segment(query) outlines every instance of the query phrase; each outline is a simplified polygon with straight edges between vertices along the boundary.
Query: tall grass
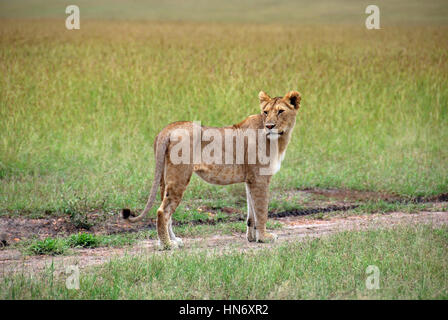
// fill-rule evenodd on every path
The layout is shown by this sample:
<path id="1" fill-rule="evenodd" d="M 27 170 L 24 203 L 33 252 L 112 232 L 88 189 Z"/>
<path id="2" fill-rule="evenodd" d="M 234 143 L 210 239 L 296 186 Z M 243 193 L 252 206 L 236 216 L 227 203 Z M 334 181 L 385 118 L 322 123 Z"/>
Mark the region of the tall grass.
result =
<path id="1" fill-rule="evenodd" d="M 117 22 L 83 21 L 81 31 L 68 31 L 60 20 L 1 20 L 0 25 L 0 209 L 2 213 L 21 212 L 63 212 L 73 198 L 92 209 L 112 210 L 123 207 L 141 208 L 148 194 L 153 174 L 152 142 L 157 132 L 170 122 L 178 120 L 199 120 L 208 125 L 221 126 L 239 122 L 248 115 L 259 112 L 257 94 L 262 89 L 273 95 L 281 95 L 292 89 L 299 90 L 304 97 L 294 134 L 281 170 L 273 179 L 273 189 L 324 187 L 382 190 L 412 196 L 448 192 L 448 29 L 444 27 L 392 27 L 369 32 L 362 26 L 306 26 L 196 23 Z M 207 185 L 194 178 L 185 198 L 228 197 L 226 193 L 244 193 L 239 187 L 216 187 Z"/>

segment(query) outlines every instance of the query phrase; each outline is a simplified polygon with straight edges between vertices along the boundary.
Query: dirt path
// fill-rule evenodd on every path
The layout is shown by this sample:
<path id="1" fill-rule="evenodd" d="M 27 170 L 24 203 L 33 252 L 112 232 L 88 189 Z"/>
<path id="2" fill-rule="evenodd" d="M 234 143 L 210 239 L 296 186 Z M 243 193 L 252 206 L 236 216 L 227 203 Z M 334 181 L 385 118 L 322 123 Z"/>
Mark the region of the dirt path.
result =
<path id="1" fill-rule="evenodd" d="M 210 237 L 184 238 L 184 248 L 178 250 L 218 250 L 222 252 L 229 250 L 250 250 L 276 246 L 286 242 L 300 241 L 310 237 L 320 237 L 348 230 L 361 230 L 387 228 L 407 224 L 419 224 L 448 225 L 448 212 L 422 212 L 410 214 L 399 212 L 396 212 L 384 215 L 376 215 L 351 216 L 343 218 L 336 217 L 326 220 L 309 219 L 305 217 L 292 217 L 275 219 L 284 225 L 282 229 L 274 231 L 280 237 L 275 244 L 260 244 L 247 242 L 244 234 L 235 234 L 231 236 L 216 235 Z M 68 265 L 76 265 L 82 269 L 94 265 L 105 263 L 111 259 L 128 255 L 168 254 L 156 250 L 156 240 L 146 240 L 129 247 L 117 248 L 74 249 L 74 255 L 53 257 L 45 256 L 23 256 L 18 250 L 10 249 L 0 251 L 0 276 L 4 276 L 13 272 L 26 271 L 36 272 L 52 264 L 57 272 L 63 272 Z"/>

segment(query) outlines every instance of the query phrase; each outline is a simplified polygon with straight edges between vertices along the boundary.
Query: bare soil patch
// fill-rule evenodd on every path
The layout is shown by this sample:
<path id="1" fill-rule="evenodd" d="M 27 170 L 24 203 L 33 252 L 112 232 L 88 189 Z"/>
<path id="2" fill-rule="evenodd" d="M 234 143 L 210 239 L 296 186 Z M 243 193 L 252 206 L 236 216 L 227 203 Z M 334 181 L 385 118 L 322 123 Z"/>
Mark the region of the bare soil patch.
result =
<path id="1" fill-rule="evenodd" d="M 85 232 L 96 234 L 109 234 L 131 232 L 135 232 L 152 227 L 152 222 L 144 221 L 133 224 L 125 223 L 121 218 L 119 214 L 103 219 L 98 219 L 97 223 L 94 216 L 88 217 L 95 223 L 92 227 L 88 229 L 79 228 L 73 225 L 68 217 L 54 217 L 33 219 L 18 217 L 0 217 L 0 237 L 9 244 L 20 241 L 32 238 L 37 238 L 42 239 L 47 237 L 66 236 L 74 233 Z"/>
<path id="2" fill-rule="evenodd" d="M 448 212 L 440 211 L 436 212 L 421 212 L 412 214 L 400 212 L 395 212 L 383 215 L 380 214 L 330 218 L 326 220 L 313 220 L 302 216 L 296 217 L 276 218 L 275 220 L 283 224 L 283 228 L 274 232 L 280 237 L 274 244 L 268 244 L 248 243 L 244 234 L 238 233 L 231 235 L 216 235 L 209 237 L 183 238 L 185 247 L 176 250 L 211 250 L 222 253 L 232 249 L 243 250 L 255 250 L 265 248 L 272 248 L 286 242 L 303 241 L 303 239 L 326 236 L 337 232 L 346 231 L 388 228 L 406 224 L 431 224 L 435 226 L 448 226 Z M 62 273 L 68 265 L 77 265 L 82 269 L 90 266 L 104 263 L 113 258 L 137 255 L 170 254 L 157 249 L 157 240 L 144 240 L 132 246 L 120 248 L 74 249 L 72 255 L 52 257 L 48 256 L 23 256 L 18 250 L 10 249 L 0 250 L 0 275 L 6 276 L 12 272 L 22 271 L 27 272 L 35 272 L 53 264 L 56 271 Z"/>
<path id="3" fill-rule="evenodd" d="M 131 224 L 124 222 L 121 217 L 121 210 L 114 213 L 116 214 L 96 213 L 87 214 L 92 226 L 88 229 L 75 226 L 68 216 L 49 216 L 45 218 L 31 218 L 12 216 L 0 216 L 0 247 L 4 247 L 17 242 L 32 238 L 43 239 L 47 237 L 67 236 L 74 233 L 83 232 L 95 234 L 112 234 L 143 231 L 155 228 L 157 222 L 152 218 L 148 218 L 143 221 Z M 302 216 L 317 213 L 322 213 L 334 211 L 347 211 L 367 201 L 374 201 L 381 200 L 391 202 L 397 202 L 410 201 L 391 194 L 365 191 L 330 189 L 316 189 L 292 190 L 282 193 L 286 195 L 286 201 L 296 201 L 299 209 L 269 212 L 270 218 L 293 216 Z M 209 220 L 197 220 L 184 223 L 173 220 L 173 225 L 189 224 L 193 225 L 200 224 L 214 224 L 223 222 L 223 219 L 214 219 L 213 217 L 217 211 L 228 215 L 227 222 L 245 220 L 245 209 L 240 210 L 232 207 L 216 208 L 203 206 L 198 206 L 197 210 L 212 213 Z M 435 203 L 448 200 L 448 194 L 442 194 L 426 199 L 414 199 L 415 202 L 431 201 Z"/>

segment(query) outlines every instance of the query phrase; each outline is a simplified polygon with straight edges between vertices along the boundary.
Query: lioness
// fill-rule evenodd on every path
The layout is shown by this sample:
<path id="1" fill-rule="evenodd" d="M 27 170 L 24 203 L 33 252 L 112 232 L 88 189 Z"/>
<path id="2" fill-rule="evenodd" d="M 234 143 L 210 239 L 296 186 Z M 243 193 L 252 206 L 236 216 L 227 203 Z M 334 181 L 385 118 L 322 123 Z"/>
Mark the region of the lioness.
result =
<path id="1" fill-rule="evenodd" d="M 157 191 L 160 185 L 162 203 L 157 212 L 157 229 L 160 248 L 165 249 L 182 245 L 182 240 L 174 235 L 172 228 L 172 222 L 171 217 L 180 202 L 192 175 L 194 172 L 207 182 L 214 184 L 225 185 L 244 182 L 246 186 L 247 206 L 247 241 L 267 242 L 276 240 L 276 236 L 265 231 L 268 214 L 268 197 L 269 185 L 272 175 L 279 170 L 296 121 L 296 116 L 300 106 L 301 96 L 298 91 L 291 91 L 283 97 L 270 98 L 265 92 L 261 91 L 259 97 L 261 110 L 260 114 L 250 116 L 240 123 L 229 127 L 215 128 L 200 126 L 192 122 L 173 122 L 160 131 L 154 142 L 154 149 L 156 162 L 154 182 L 144 211 L 138 217 L 130 217 L 131 213 L 130 209 L 123 209 L 122 214 L 124 219 L 133 222 L 141 220 L 151 208 L 155 200 Z M 254 154 L 263 145 L 270 162 L 262 161 L 263 157 L 256 158 Z M 199 150 L 199 154 L 208 154 L 214 161 L 207 159 L 194 159 L 191 150 Z M 199 134 L 205 137 L 197 143 L 194 136 Z M 251 134 L 250 130 L 259 132 L 255 140 L 250 138 L 256 136 Z M 183 161 L 179 162 L 179 151 L 182 151 Z M 232 140 L 221 143 L 230 135 Z M 274 170 L 262 173 L 268 167 Z M 182 149 L 178 148 L 182 144 Z"/>

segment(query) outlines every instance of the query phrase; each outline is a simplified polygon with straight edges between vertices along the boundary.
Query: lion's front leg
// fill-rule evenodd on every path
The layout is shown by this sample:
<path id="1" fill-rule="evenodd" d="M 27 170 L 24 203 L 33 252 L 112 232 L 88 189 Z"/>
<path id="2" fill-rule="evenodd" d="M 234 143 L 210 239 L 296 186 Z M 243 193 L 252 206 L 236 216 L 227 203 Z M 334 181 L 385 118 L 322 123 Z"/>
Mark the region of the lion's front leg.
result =
<path id="1" fill-rule="evenodd" d="M 268 215 L 268 203 L 269 199 L 268 197 L 269 183 L 253 183 L 248 185 L 248 189 L 250 194 L 251 202 L 253 206 L 254 212 L 255 224 L 254 228 L 255 234 L 255 240 L 258 242 L 272 242 L 276 240 L 277 236 L 266 231 L 266 226 Z"/>
<path id="2" fill-rule="evenodd" d="M 247 230 L 246 235 L 248 242 L 252 242 L 256 241 L 255 222 L 255 214 L 254 209 L 253 202 L 251 198 L 249 189 L 247 184 L 246 185 L 247 208 Z"/>

